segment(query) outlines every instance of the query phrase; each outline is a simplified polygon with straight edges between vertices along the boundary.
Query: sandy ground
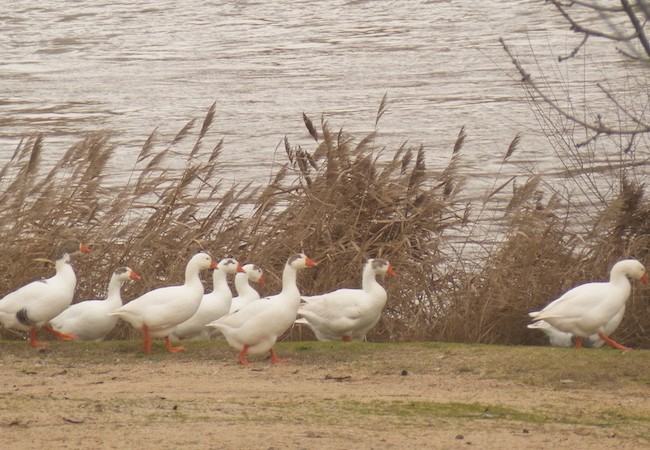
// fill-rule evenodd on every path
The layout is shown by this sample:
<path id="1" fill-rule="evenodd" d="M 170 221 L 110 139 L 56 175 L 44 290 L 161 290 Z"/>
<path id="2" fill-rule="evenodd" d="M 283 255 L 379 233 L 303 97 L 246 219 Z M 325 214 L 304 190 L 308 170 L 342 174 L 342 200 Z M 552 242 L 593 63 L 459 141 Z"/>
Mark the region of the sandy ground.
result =
<path id="1" fill-rule="evenodd" d="M 265 358 L 251 358 L 254 364 L 246 368 L 236 363 L 236 353 L 221 343 L 188 348 L 184 353 L 168 354 L 158 345 L 151 356 L 140 355 L 137 342 L 126 342 L 97 351 L 89 344 L 54 342 L 44 350 L 32 350 L 14 343 L 0 355 L 0 449 L 42 448 L 119 448 L 301 449 L 506 448 L 636 449 L 650 446 L 643 434 L 634 431 L 637 424 L 614 423 L 609 426 L 587 420 L 591 411 L 614 411 L 621 406 L 636 411 L 641 424 L 650 416 L 650 403 L 647 386 L 634 385 L 607 390 L 572 385 L 569 379 L 560 387 L 532 387 L 517 381 L 493 379 L 480 372 L 445 363 L 446 353 L 433 350 L 413 350 L 410 356 L 398 351 L 362 354 L 356 361 L 349 352 L 331 358 L 309 355 L 296 346 L 279 347 L 279 354 L 292 357 L 290 363 L 273 365 Z M 571 416 L 581 419 L 572 424 Z M 392 360 L 399 353 L 401 361 Z"/>

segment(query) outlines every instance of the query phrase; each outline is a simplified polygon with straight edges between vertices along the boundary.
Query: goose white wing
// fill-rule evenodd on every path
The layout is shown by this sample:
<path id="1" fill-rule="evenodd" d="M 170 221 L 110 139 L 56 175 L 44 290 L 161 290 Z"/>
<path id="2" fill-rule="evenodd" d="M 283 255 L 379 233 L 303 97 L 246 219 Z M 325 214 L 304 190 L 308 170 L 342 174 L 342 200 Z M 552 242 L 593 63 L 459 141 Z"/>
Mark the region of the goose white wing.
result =
<path id="1" fill-rule="evenodd" d="M 104 338 L 113 328 L 117 322 L 118 317 L 109 315 L 113 308 L 104 300 L 88 300 L 73 305 L 54 318 L 50 322 L 54 329 L 67 334 L 75 334 L 79 339 L 86 340 L 99 340 Z"/>
<path id="2" fill-rule="evenodd" d="M 45 279 L 43 280 L 35 281 L 23 286 L 8 294 L 2 299 L 0 301 L 0 311 L 1 311 L 7 314 L 14 314 L 31 303 L 34 302 L 39 302 L 41 298 L 47 295 L 49 286 L 48 285 L 49 280 Z"/>
<path id="3" fill-rule="evenodd" d="M 581 316 L 593 308 L 598 307 L 601 303 L 606 303 L 610 295 L 615 295 L 615 292 L 610 292 L 611 288 L 608 283 L 590 283 L 578 286 L 568 291 L 563 295 L 539 311 L 528 314 L 536 320 L 560 317 L 566 318 L 576 316 Z"/>
<path id="4" fill-rule="evenodd" d="M 217 320 L 208 324 L 208 326 L 219 329 L 223 326 L 230 328 L 238 328 L 248 321 L 259 315 L 263 314 L 267 311 L 273 309 L 274 306 L 273 297 L 266 297 L 254 301 L 237 310 L 223 316 Z"/>
<path id="5" fill-rule="evenodd" d="M 366 295 L 363 291 L 356 289 L 342 289 L 325 294 L 316 296 L 302 296 L 304 302 L 300 307 L 298 312 L 305 317 L 316 317 L 320 320 L 349 320 L 353 321 L 359 319 L 362 315 L 362 303 L 368 300 Z"/>
<path id="6" fill-rule="evenodd" d="M 187 295 L 186 290 L 184 286 L 169 286 L 150 291 L 110 313 L 111 316 L 117 316 L 122 318 L 137 328 L 141 327 L 142 323 L 146 323 L 151 328 L 167 327 L 171 325 L 179 324 L 178 313 L 173 303 L 181 300 Z"/>

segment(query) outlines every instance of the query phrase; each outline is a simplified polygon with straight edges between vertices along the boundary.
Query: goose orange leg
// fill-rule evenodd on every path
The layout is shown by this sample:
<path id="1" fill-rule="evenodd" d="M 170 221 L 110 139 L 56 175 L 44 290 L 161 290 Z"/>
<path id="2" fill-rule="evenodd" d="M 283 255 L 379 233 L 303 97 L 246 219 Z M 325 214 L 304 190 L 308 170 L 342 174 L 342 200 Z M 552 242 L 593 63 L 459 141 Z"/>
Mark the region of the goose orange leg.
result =
<path id="1" fill-rule="evenodd" d="M 274 363 L 286 363 L 289 361 L 286 359 L 282 359 L 278 357 L 274 350 L 274 348 L 271 348 L 269 351 L 271 358 L 271 362 Z"/>
<path id="2" fill-rule="evenodd" d="M 143 349 L 146 355 L 151 353 L 151 337 L 148 328 L 147 324 L 143 324 L 142 329 L 144 335 L 143 338 Z"/>
<path id="3" fill-rule="evenodd" d="M 239 360 L 242 365 L 248 365 L 251 364 L 247 361 L 246 356 L 248 352 L 249 348 L 249 346 L 247 343 L 243 348 L 238 358 Z"/>
<path id="4" fill-rule="evenodd" d="M 617 349 L 624 351 L 628 351 L 632 349 L 630 348 L 622 345 L 614 341 L 602 333 L 599 333 L 598 336 L 606 343 L 611 347 Z"/>
<path id="5" fill-rule="evenodd" d="M 30 336 L 29 343 L 30 347 L 36 348 L 46 346 L 47 344 L 43 342 L 40 342 L 36 340 L 38 329 L 36 328 L 31 328 L 30 331 Z"/>
<path id="6" fill-rule="evenodd" d="M 54 329 L 50 324 L 46 324 L 43 328 L 61 340 L 68 341 L 73 340 L 77 338 L 77 336 L 73 334 L 68 334 L 60 332 Z"/>
<path id="7" fill-rule="evenodd" d="M 576 336 L 576 348 L 578 349 L 582 349 L 582 337 L 580 336 Z"/>
<path id="8" fill-rule="evenodd" d="M 165 345 L 168 352 L 174 353 L 182 351 L 186 349 L 182 346 L 173 346 L 173 345 L 168 335 L 164 339 Z"/>

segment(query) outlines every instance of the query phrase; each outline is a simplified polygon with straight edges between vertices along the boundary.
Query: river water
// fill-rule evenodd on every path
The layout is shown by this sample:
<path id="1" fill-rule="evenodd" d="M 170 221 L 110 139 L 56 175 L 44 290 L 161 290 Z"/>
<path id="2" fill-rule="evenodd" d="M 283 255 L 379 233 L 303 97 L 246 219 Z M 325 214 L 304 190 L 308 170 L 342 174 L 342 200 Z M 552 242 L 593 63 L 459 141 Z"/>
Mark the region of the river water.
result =
<path id="1" fill-rule="evenodd" d="M 212 143 L 224 138 L 223 177 L 239 181 L 267 181 L 275 161 L 284 162 L 283 153 L 276 150 L 286 134 L 291 143 L 310 150 L 314 145 L 302 122 L 303 111 L 318 125 L 323 115 L 334 129 L 342 128 L 360 137 L 374 129 L 376 112 L 385 93 L 390 105 L 380 122 L 377 142 L 390 150 L 403 141 L 425 148 L 428 166 L 441 171 L 448 162 L 458 131 L 464 124 L 468 137 L 463 152 L 470 188 L 479 193 L 497 171 L 504 176 L 520 167 L 502 168 L 502 157 L 516 132 L 523 133 L 520 159 L 538 170 L 553 170 L 557 158 L 540 132 L 538 121 L 498 40 L 503 37 L 515 51 L 539 69 L 558 73 L 565 87 L 577 80 L 578 88 L 604 79 L 603 64 L 619 64 L 621 57 L 609 46 L 603 46 L 599 69 L 590 74 L 585 70 L 593 61 L 576 65 L 583 72 L 574 76 L 569 67 L 556 64 L 557 56 L 568 54 L 580 40 L 551 6 L 540 0 L 457 0 L 393 1 L 375 0 L 291 1 L 275 0 L 253 1 L 146 0 L 140 1 L 70 0 L 53 2 L 4 0 L 0 8 L 0 159 L 8 159 L 22 137 L 38 131 L 45 134 L 45 158 L 56 158 L 88 131 L 110 130 L 116 147 L 115 172 L 129 171 L 148 135 L 157 127 L 162 142 L 171 139 L 191 118 L 202 118 L 214 101 L 217 113 L 209 135 Z"/>

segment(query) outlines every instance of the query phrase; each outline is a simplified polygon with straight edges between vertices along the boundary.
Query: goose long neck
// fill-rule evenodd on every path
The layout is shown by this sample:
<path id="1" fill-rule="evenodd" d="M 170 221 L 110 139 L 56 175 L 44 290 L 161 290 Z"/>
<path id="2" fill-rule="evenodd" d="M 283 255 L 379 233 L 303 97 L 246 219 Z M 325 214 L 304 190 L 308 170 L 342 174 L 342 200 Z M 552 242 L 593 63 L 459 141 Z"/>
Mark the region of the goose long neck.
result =
<path id="1" fill-rule="evenodd" d="M 55 261 L 55 268 L 57 275 L 64 275 L 71 278 L 76 282 L 76 275 L 72 266 L 70 262 L 70 255 L 66 254 L 60 258 Z"/>
<path id="2" fill-rule="evenodd" d="M 201 281 L 199 277 L 199 269 L 193 264 L 188 264 L 185 271 L 185 285 L 188 285 L 198 283 L 196 282 L 201 283 Z"/>
<path id="3" fill-rule="evenodd" d="M 58 272 L 65 269 L 70 263 L 70 257 L 67 253 L 65 255 L 59 258 L 55 261 L 55 267 L 57 272 Z"/>
<path id="4" fill-rule="evenodd" d="M 249 279 L 248 274 L 244 273 L 237 273 L 235 276 L 235 288 L 236 290 L 240 295 L 246 291 L 249 287 Z"/>
<path id="5" fill-rule="evenodd" d="M 282 293 L 286 293 L 296 291 L 298 290 L 297 285 L 297 271 L 287 263 L 283 271 L 282 284 Z"/>
<path id="6" fill-rule="evenodd" d="M 111 278 L 108 286 L 107 295 L 107 299 L 119 299 L 121 303 L 121 288 L 123 283 L 124 282 L 115 276 Z"/>
<path id="7" fill-rule="evenodd" d="M 611 271 L 610 278 L 610 284 L 619 287 L 623 289 L 631 290 L 631 284 L 627 276 L 625 271 L 621 269 L 615 268 Z"/>
<path id="8" fill-rule="evenodd" d="M 363 271 L 362 278 L 362 287 L 364 291 L 368 291 L 378 284 L 376 280 L 376 275 L 370 264 L 367 264 Z"/>
<path id="9" fill-rule="evenodd" d="M 226 274 L 223 270 L 219 269 L 214 269 L 213 274 L 213 290 L 218 290 L 219 288 L 225 286 L 223 285 L 227 283 L 227 276 Z"/>

